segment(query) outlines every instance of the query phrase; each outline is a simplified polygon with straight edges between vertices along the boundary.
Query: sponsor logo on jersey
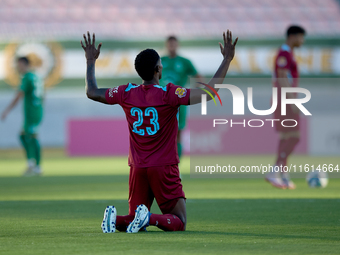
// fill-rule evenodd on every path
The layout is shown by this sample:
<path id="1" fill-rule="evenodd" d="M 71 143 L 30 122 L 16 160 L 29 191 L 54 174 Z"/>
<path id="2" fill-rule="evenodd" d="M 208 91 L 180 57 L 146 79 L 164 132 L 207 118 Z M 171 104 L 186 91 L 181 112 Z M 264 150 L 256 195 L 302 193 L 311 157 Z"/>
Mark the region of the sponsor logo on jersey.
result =
<path id="1" fill-rule="evenodd" d="M 118 93 L 118 85 L 117 87 L 111 88 L 109 90 L 109 97 L 113 97 L 113 93 Z"/>
<path id="2" fill-rule="evenodd" d="M 185 97 L 187 93 L 187 89 L 186 88 L 178 87 L 175 92 L 176 96 L 177 94 L 179 98 L 181 98 Z"/>
<path id="3" fill-rule="evenodd" d="M 282 56 L 280 56 L 277 60 L 277 64 L 279 67 L 283 67 L 287 65 L 287 61 L 286 57 Z"/>

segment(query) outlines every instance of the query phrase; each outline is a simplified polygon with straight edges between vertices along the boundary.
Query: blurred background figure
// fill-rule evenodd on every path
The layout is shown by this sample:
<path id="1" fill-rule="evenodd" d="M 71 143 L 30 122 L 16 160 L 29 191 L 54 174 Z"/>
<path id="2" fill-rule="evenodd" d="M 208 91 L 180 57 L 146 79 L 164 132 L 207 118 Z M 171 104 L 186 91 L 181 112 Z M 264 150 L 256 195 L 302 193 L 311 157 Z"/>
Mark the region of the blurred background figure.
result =
<path id="1" fill-rule="evenodd" d="M 173 36 L 169 36 L 166 41 L 166 45 L 167 55 L 161 58 L 163 69 L 162 79 L 160 80 L 161 86 L 165 86 L 170 83 L 184 87 L 188 86 L 188 77 L 198 78 L 196 81 L 203 82 L 202 76 L 198 73 L 196 69 L 190 60 L 179 55 L 178 56 L 178 51 L 179 43 L 177 37 Z M 179 159 L 182 154 L 181 133 L 186 126 L 187 112 L 187 106 L 181 105 L 179 109 L 178 118 L 178 125 L 177 146 Z"/>
<path id="2" fill-rule="evenodd" d="M 300 136 L 299 124 L 300 120 L 299 116 L 300 112 L 296 105 L 287 105 L 287 113 L 284 117 L 281 113 L 281 88 L 286 87 L 298 87 L 298 80 L 299 76 L 298 65 L 294 55 L 294 49 L 299 47 L 303 44 L 306 31 L 300 26 L 293 25 L 288 28 L 286 32 L 286 41 L 280 48 L 275 59 L 273 76 L 274 80 L 274 87 L 278 88 L 278 106 L 274 114 L 274 118 L 280 120 L 280 123 L 275 122 L 275 126 L 276 130 L 279 134 L 279 141 L 277 153 L 277 159 L 275 165 L 279 167 L 283 167 L 287 166 L 287 160 L 289 156 L 293 151 L 295 147 L 299 142 Z M 285 170 L 280 172 L 273 172 L 268 174 L 266 178 L 274 187 L 285 189 L 286 188 L 291 189 L 295 189 L 295 184 L 290 179 L 289 173 Z M 282 127 L 281 122 L 285 119 L 295 120 L 297 124 L 293 127 Z M 287 98 L 293 99 L 298 97 L 296 93 L 288 93 Z"/>
<path id="3" fill-rule="evenodd" d="M 44 85 L 40 79 L 30 68 L 30 60 L 26 57 L 19 57 L 17 60 L 17 70 L 22 76 L 21 84 L 17 93 L 13 100 L 3 112 L 1 118 L 4 121 L 11 110 L 16 106 L 20 99 L 23 99 L 23 111 L 24 115 L 23 126 L 20 136 L 20 141 L 25 151 L 27 160 L 27 169 L 24 173 L 25 176 L 38 175 L 42 174 L 42 171 L 40 167 L 41 155 L 40 144 L 38 138 L 37 139 L 38 132 L 43 115 L 43 105 Z"/>

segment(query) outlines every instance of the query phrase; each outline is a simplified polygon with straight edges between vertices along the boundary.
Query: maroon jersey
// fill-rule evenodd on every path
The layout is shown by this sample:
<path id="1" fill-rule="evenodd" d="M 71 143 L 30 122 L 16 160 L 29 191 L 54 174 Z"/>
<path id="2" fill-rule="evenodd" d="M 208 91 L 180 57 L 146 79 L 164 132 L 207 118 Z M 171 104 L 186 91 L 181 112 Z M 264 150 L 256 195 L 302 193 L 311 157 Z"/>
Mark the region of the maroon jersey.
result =
<path id="1" fill-rule="evenodd" d="M 280 86 L 277 81 L 277 70 L 280 69 L 285 69 L 289 70 L 287 75 L 292 87 L 297 87 L 298 85 L 298 80 L 299 74 L 296 60 L 295 59 L 293 53 L 291 49 L 288 45 L 284 44 L 283 44 L 279 50 L 277 55 L 275 59 L 274 72 L 274 84 L 275 88 Z"/>
<path id="2" fill-rule="evenodd" d="M 138 85 L 129 83 L 129 84 L 111 88 L 106 91 L 106 99 L 109 104 L 118 104 L 123 108 L 128 122 L 129 134 L 129 155 L 128 162 L 130 166 L 141 167 L 161 166 L 178 164 L 179 160 L 177 150 L 177 138 L 178 126 L 177 115 L 180 105 L 189 105 L 190 90 L 170 83 L 163 87 L 156 85 Z"/>
<path id="3" fill-rule="evenodd" d="M 277 107 L 274 113 L 274 118 L 281 121 L 285 119 L 295 119 L 298 123 L 298 125 L 294 127 L 283 127 L 279 122 L 275 122 L 275 127 L 277 131 L 282 132 L 289 132 L 299 130 L 299 113 L 293 112 L 291 105 L 287 105 L 286 111 L 286 115 L 281 115 L 281 87 L 277 79 L 278 73 L 277 75 L 278 69 L 284 69 L 288 70 L 287 75 L 288 80 L 292 87 L 298 87 L 298 80 L 299 76 L 297 64 L 292 51 L 289 45 L 283 44 L 279 50 L 277 55 L 275 59 L 273 79 L 273 86 L 278 88 L 278 102 Z"/>

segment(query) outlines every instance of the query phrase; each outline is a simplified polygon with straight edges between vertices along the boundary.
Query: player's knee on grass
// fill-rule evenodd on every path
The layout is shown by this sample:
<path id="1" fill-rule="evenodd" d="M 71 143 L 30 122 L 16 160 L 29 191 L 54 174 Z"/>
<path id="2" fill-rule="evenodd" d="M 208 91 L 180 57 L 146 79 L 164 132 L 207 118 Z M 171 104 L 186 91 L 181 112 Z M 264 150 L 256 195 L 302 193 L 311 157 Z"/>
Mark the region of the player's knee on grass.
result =
<path id="1" fill-rule="evenodd" d="M 175 206 L 171 211 L 170 214 L 174 214 L 175 215 L 181 220 L 184 225 L 184 229 L 183 230 L 187 229 L 186 228 L 187 219 L 186 214 L 186 206 L 185 199 L 183 198 L 179 198 L 176 205 Z"/>
<path id="2" fill-rule="evenodd" d="M 177 199 L 171 200 L 164 204 L 160 205 L 159 206 L 161 211 L 163 215 L 170 214 L 177 216 L 182 222 L 184 224 L 184 228 L 185 228 L 187 220 L 186 215 L 186 202 L 185 198 L 179 198 Z"/>

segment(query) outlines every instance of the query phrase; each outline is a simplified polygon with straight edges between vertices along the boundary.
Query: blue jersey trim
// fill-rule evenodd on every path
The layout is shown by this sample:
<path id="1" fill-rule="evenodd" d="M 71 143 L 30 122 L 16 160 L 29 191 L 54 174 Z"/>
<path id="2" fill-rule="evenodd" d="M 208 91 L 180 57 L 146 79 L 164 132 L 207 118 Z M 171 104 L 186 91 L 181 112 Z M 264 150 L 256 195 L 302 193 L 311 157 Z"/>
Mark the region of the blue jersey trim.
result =
<path id="1" fill-rule="evenodd" d="M 126 92 L 132 89 L 132 88 L 136 88 L 140 86 L 141 85 L 134 85 L 130 83 L 129 83 L 127 88 L 125 89 L 125 93 Z"/>
<path id="2" fill-rule="evenodd" d="M 283 44 L 281 47 L 282 50 L 285 51 L 290 52 L 291 50 L 291 49 L 287 44 Z"/>
<path id="3" fill-rule="evenodd" d="M 160 88 L 164 91 L 167 91 L 167 87 L 165 86 L 163 87 L 159 85 L 154 85 L 154 87 L 159 88 Z"/>

